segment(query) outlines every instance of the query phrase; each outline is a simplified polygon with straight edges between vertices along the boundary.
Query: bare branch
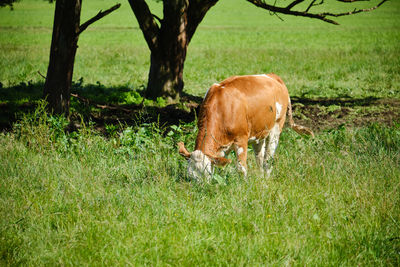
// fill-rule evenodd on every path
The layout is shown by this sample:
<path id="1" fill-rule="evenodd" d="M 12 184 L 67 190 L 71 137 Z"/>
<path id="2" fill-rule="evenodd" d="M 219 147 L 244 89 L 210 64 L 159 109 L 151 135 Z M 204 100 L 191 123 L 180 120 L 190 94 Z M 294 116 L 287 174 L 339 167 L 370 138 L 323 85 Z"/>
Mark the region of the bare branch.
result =
<path id="1" fill-rule="evenodd" d="M 45 77 L 38 69 L 37 73 L 44 79 L 46 79 L 46 75 Z"/>
<path id="2" fill-rule="evenodd" d="M 291 10 L 286 8 L 287 7 L 279 7 L 267 4 L 261 0 L 246 0 L 249 2 L 253 4 L 258 7 L 268 10 L 272 12 L 280 13 L 290 15 L 306 17 L 318 19 L 322 20 L 326 22 L 338 25 L 338 23 L 319 14 Z"/>
<path id="3" fill-rule="evenodd" d="M 279 20 L 284 21 L 284 19 L 278 15 L 279 13 L 274 12 L 273 15 L 275 15 Z"/>
<path id="4" fill-rule="evenodd" d="M 157 19 L 160 24 L 162 23 L 162 19 L 161 18 L 154 14 L 151 15 L 156 19 Z"/>
<path id="5" fill-rule="evenodd" d="M 336 1 L 347 3 L 357 2 L 364 1 L 371 1 L 369 0 L 338 0 Z"/>
<path id="6" fill-rule="evenodd" d="M 306 12 L 307 12 L 314 6 L 322 5 L 324 2 L 324 0 L 321 0 L 319 3 L 315 4 L 316 0 L 313 0 L 309 5 L 305 11 Z"/>
<path id="7" fill-rule="evenodd" d="M 298 4 L 304 1 L 305 0 L 296 0 L 294 1 L 286 7 L 286 8 L 290 10 L 292 8 Z"/>
<path id="8" fill-rule="evenodd" d="M 117 4 L 110 8 L 105 11 L 99 11 L 99 13 L 98 14 L 87 21 L 79 26 L 79 31 L 78 29 L 77 35 L 81 34 L 84 30 L 86 30 L 88 26 L 89 26 L 98 20 L 109 14 L 117 9 L 121 6 L 121 4 Z"/>
<path id="9" fill-rule="evenodd" d="M 380 7 L 383 3 L 387 1 L 388 0 L 383 0 L 376 6 L 370 8 L 364 9 L 354 9 L 353 11 L 341 13 L 328 13 L 330 12 L 321 13 L 321 15 L 326 16 L 340 17 L 341 16 L 351 15 L 363 12 L 366 12 L 374 10 Z M 354 1 L 358 1 L 356 0 L 351 0 Z M 360 1 L 364 1 L 366 0 L 362 0 Z M 357 0 L 359 1 L 361 0 Z"/>
<path id="10" fill-rule="evenodd" d="M 377 5 L 373 7 L 365 9 L 355 9 L 352 11 L 340 13 L 332 13 L 328 12 L 318 13 L 310 13 L 309 10 L 314 6 L 320 5 L 324 3 L 324 0 L 316 4 L 316 0 L 312 0 L 305 11 L 298 11 L 291 9 L 300 3 L 304 0 L 293 0 L 292 3 L 285 7 L 281 7 L 274 5 L 267 4 L 265 0 L 246 0 L 258 7 L 268 10 L 274 13 L 279 13 L 288 15 L 299 16 L 318 19 L 332 24 L 338 25 L 339 23 L 327 17 L 337 17 L 351 15 L 363 12 L 366 12 L 374 10 L 381 6 L 381 5 L 388 0 L 383 0 Z M 342 2 L 350 2 L 365 1 L 367 0 L 336 0 Z"/>

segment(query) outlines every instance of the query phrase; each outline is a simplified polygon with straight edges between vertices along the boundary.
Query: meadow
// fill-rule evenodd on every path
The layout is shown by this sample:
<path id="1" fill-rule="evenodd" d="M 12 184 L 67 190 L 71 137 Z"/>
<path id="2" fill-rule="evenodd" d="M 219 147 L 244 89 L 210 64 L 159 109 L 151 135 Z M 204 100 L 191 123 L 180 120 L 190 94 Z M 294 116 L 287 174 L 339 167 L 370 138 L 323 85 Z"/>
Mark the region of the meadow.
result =
<path id="1" fill-rule="evenodd" d="M 400 261 L 400 119 L 396 117 L 389 123 L 365 123 L 356 127 L 349 121 L 340 126 L 319 128 L 315 138 L 302 137 L 287 128 L 282 133 L 271 177 L 267 178 L 256 170 L 254 157 L 249 156 L 249 174 L 247 180 L 238 175 L 233 164 L 217 170 L 211 184 L 188 180 L 185 173 L 186 163 L 177 153 L 176 142 L 183 141 L 193 149 L 196 132 L 196 121 L 167 125 L 161 120 L 144 121 L 137 117 L 128 123 L 105 124 L 101 133 L 92 118 L 98 109 L 85 110 L 79 101 L 73 99 L 71 114 L 79 128 L 66 130 L 70 123 L 66 118 L 51 116 L 45 112 L 45 105 L 40 99 L 43 80 L 38 71 L 45 75 L 48 61 L 54 6 L 44 1 L 24 0 L 15 5 L 15 11 L 0 8 L 0 108 L 9 108 L 16 119 L 0 136 L 0 265 L 12 266 L 85 265 L 93 266 L 192 265 L 247 265 L 398 266 Z M 189 47 L 185 70 L 185 93 L 201 97 L 210 85 L 231 75 L 275 72 L 284 79 L 292 96 L 299 99 L 389 99 L 398 101 L 400 97 L 400 1 L 390 1 L 374 12 L 339 19 L 341 26 L 328 25 L 318 21 L 283 16 L 283 21 L 240 0 L 221 0 L 205 18 Z M 99 101 L 120 105 L 136 104 L 142 100 L 140 94 L 146 84 L 149 61 L 149 52 L 128 4 L 124 1 L 120 9 L 92 26 L 80 38 L 74 73 L 74 93 Z M 82 22 L 113 4 L 104 0 L 84 1 Z M 384 102 L 374 109 L 399 109 Z M 152 7 L 158 15 L 161 11 L 161 5 L 153 1 Z M 297 112 L 296 117 L 313 125 L 303 114 Z M 342 108 L 334 105 L 323 107 L 328 111 Z M 353 113 L 364 112 L 365 106 L 361 105 Z M 26 103 L 34 103 L 33 108 L 26 112 Z M 164 106 L 161 100 L 147 105 Z M 335 5 L 331 7 L 339 10 L 343 5 Z"/>

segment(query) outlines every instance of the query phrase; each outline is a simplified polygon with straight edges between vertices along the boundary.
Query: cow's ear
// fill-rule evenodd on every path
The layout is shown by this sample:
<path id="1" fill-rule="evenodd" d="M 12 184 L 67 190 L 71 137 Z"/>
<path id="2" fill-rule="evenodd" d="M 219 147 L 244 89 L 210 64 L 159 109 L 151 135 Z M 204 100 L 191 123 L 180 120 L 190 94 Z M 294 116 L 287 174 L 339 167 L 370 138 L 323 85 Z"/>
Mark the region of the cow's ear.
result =
<path id="1" fill-rule="evenodd" d="M 218 166 L 224 166 L 232 162 L 231 161 L 230 159 L 227 159 L 223 157 L 213 157 L 215 158 L 211 158 L 211 159 L 213 163 L 214 164 Z"/>
<path id="2" fill-rule="evenodd" d="M 179 154 L 181 155 L 187 159 L 189 159 L 191 155 L 185 147 L 183 142 L 180 142 L 177 144 L 179 149 Z"/>

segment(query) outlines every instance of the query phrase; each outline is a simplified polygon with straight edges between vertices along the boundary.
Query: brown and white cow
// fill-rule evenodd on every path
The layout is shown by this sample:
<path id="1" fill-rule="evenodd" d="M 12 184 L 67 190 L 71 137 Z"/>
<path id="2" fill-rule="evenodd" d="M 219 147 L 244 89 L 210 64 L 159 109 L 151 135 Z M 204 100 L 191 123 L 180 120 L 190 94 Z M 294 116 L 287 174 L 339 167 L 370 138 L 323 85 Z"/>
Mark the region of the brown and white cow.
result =
<path id="1" fill-rule="evenodd" d="M 231 161 L 225 157 L 231 150 L 235 150 L 238 159 L 237 164 L 238 170 L 247 176 L 247 153 L 248 143 L 252 144 L 256 159 L 257 165 L 269 175 L 272 169 L 270 162 L 278 145 L 279 137 L 286 119 L 286 111 L 288 111 L 290 127 L 300 134 L 314 135 L 312 131 L 305 127 L 293 123 L 291 104 L 287 88 L 279 76 L 272 74 L 233 76 L 219 83 L 213 84 L 206 94 L 200 109 L 198 121 L 198 133 L 195 145 L 195 151 L 189 153 L 182 142 L 178 143 L 179 153 L 188 160 L 188 172 L 189 176 L 196 179 L 205 176 L 209 179 L 212 174 L 214 165 L 224 166 Z"/>

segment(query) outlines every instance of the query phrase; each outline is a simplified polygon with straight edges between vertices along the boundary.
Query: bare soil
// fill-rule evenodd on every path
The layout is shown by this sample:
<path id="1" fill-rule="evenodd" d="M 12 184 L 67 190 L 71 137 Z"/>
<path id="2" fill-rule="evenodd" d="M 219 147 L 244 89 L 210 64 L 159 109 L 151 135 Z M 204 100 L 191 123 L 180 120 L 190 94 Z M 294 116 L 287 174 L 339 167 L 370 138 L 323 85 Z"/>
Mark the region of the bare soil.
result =
<path id="1" fill-rule="evenodd" d="M 341 98 L 336 98 L 330 99 L 326 98 L 314 99 L 292 97 L 292 107 L 293 105 L 294 118 L 299 124 L 303 124 L 311 127 L 314 131 L 318 131 L 335 128 L 342 125 L 349 127 L 359 127 L 369 125 L 373 123 L 383 124 L 389 126 L 400 122 L 400 99 L 394 99 L 364 98 L 363 99 Z"/>

